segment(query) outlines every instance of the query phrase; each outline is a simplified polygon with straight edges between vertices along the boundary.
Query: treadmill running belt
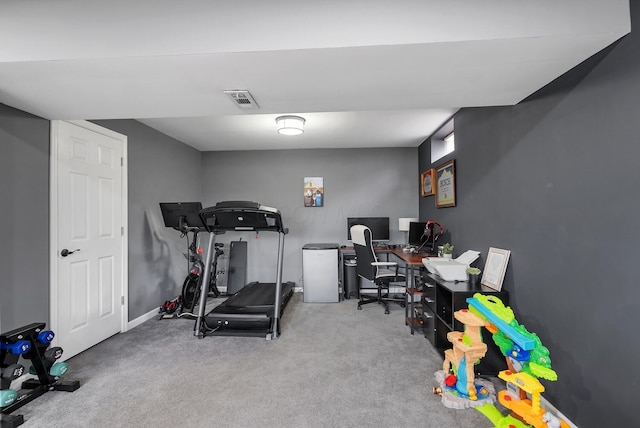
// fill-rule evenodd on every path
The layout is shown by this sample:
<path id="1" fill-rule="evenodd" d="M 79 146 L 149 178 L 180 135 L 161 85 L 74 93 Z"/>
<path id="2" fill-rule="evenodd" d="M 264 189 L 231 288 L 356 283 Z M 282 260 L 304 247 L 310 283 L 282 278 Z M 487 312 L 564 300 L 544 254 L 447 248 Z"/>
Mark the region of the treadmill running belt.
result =
<path id="1" fill-rule="evenodd" d="M 276 283 L 269 283 L 253 282 L 248 284 L 235 294 L 209 312 L 205 317 L 205 322 L 208 328 L 217 330 L 212 334 L 252 335 L 250 331 L 267 332 L 271 329 L 274 310 L 273 306 Z M 282 284 L 281 297 L 281 313 L 293 293 L 294 282 L 287 282 Z"/>
<path id="2" fill-rule="evenodd" d="M 224 302 L 225 306 L 240 307 L 258 307 L 262 308 L 267 307 L 272 308 L 274 303 L 275 283 L 267 283 L 253 282 L 248 284 Z"/>

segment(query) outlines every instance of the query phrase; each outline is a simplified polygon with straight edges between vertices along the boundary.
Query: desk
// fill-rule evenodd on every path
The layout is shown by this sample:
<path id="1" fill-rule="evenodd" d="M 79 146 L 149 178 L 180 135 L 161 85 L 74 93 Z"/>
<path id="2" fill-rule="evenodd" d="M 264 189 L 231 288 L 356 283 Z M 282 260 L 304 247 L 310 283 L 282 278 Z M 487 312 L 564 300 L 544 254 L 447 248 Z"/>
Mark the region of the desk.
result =
<path id="1" fill-rule="evenodd" d="M 435 255 L 423 252 L 415 254 L 413 253 L 404 253 L 400 247 L 385 248 L 383 247 L 374 247 L 374 252 L 377 254 L 392 254 L 396 256 L 400 259 L 407 264 L 414 266 L 422 266 L 422 258 L 427 257 L 435 257 Z M 352 247 L 347 247 L 343 246 L 339 248 L 343 255 L 355 255 L 355 249 Z"/>
<path id="2" fill-rule="evenodd" d="M 401 248 L 388 249 L 388 253 L 392 254 L 399 259 L 405 264 L 406 290 L 407 300 L 405 306 L 405 324 L 409 325 L 412 336 L 417 326 L 417 320 L 415 316 L 414 305 L 417 297 L 418 303 L 420 303 L 425 291 L 418 291 L 417 289 L 415 277 L 416 273 L 416 266 L 418 269 L 418 273 L 423 266 L 422 259 L 431 255 L 427 253 L 404 253 Z"/>
<path id="3" fill-rule="evenodd" d="M 414 334 L 416 326 L 416 317 L 413 309 L 415 303 L 420 303 L 420 299 L 424 292 L 417 290 L 415 283 L 416 267 L 420 270 L 423 266 L 422 259 L 430 255 L 427 253 L 407 253 L 403 252 L 402 248 L 394 246 L 390 248 L 373 248 L 376 254 L 394 255 L 404 265 L 406 281 L 405 282 L 406 291 L 405 314 L 405 324 L 410 326 L 411 334 Z M 353 247 L 341 247 L 340 249 L 343 256 L 355 255 L 355 251 Z M 417 297 L 418 301 L 414 302 Z"/>

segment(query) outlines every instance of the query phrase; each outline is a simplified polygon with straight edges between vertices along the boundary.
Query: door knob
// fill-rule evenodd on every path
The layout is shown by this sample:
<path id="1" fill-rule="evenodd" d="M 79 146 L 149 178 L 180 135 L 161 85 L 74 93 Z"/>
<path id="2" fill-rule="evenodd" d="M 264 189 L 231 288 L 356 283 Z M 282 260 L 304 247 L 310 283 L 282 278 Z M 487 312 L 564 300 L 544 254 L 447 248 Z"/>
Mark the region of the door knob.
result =
<path id="1" fill-rule="evenodd" d="M 66 257 L 71 254 L 75 253 L 76 252 L 81 250 L 79 249 L 77 249 L 73 251 L 69 251 L 69 250 L 65 248 L 66 249 L 61 250 L 61 253 L 60 253 L 62 257 Z"/>

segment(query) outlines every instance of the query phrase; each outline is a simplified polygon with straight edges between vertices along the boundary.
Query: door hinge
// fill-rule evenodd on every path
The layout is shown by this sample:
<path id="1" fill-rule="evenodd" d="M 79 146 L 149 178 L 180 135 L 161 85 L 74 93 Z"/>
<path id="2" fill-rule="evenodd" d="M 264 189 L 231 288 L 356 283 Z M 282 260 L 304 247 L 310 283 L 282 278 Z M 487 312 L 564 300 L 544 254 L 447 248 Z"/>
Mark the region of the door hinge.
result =
<path id="1" fill-rule="evenodd" d="M 121 166 L 124 166 L 124 159 L 125 158 L 121 157 Z"/>
<path id="2" fill-rule="evenodd" d="M 124 236 L 124 226 L 121 226 L 121 236 Z"/>
<path id="3" fill-rule="evenodd" d="M 125 297 L 123 296 L 121 296 L 121 305 L 124 305 L 125 301 Z"/>

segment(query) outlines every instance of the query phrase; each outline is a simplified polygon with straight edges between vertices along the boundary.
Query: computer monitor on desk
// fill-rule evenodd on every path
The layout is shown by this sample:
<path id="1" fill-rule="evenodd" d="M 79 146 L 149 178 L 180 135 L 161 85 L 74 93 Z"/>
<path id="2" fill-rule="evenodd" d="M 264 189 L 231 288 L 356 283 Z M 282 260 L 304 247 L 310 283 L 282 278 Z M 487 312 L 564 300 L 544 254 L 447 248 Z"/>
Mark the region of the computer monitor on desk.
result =
<path id="1" fill-rule="evenodd" d="M 354 225 L 362 225 L 366 226 L 371 230 L 372 236 L 372 240 L 374 243 L 382 241 L 389 241 L 390 237 L 390 221 L 389 217 L 356 217 L 358 218 L 349 217 L 347 220 L 347 224 L 348 240 L 351 241 L 351 227 Z"/>
<path id="2" fill-rule="evenodd" d="M 413 247 L 418 252 L 430 254 L 436 254 L 434 241 L 440 235 L 432 230 L 431 233 L 428 234 L 427 223 L 423 222 L 410 222 L 409 233 L 408 239 L 409 245 Z"/>
<path id="3" fill-rule="evenodd" d="M 410 246 L 418 247 L 422 245 L 428 240 L 425 233 L 425 222 L 410 222 L 409 229 L 408 242 Z"/>

